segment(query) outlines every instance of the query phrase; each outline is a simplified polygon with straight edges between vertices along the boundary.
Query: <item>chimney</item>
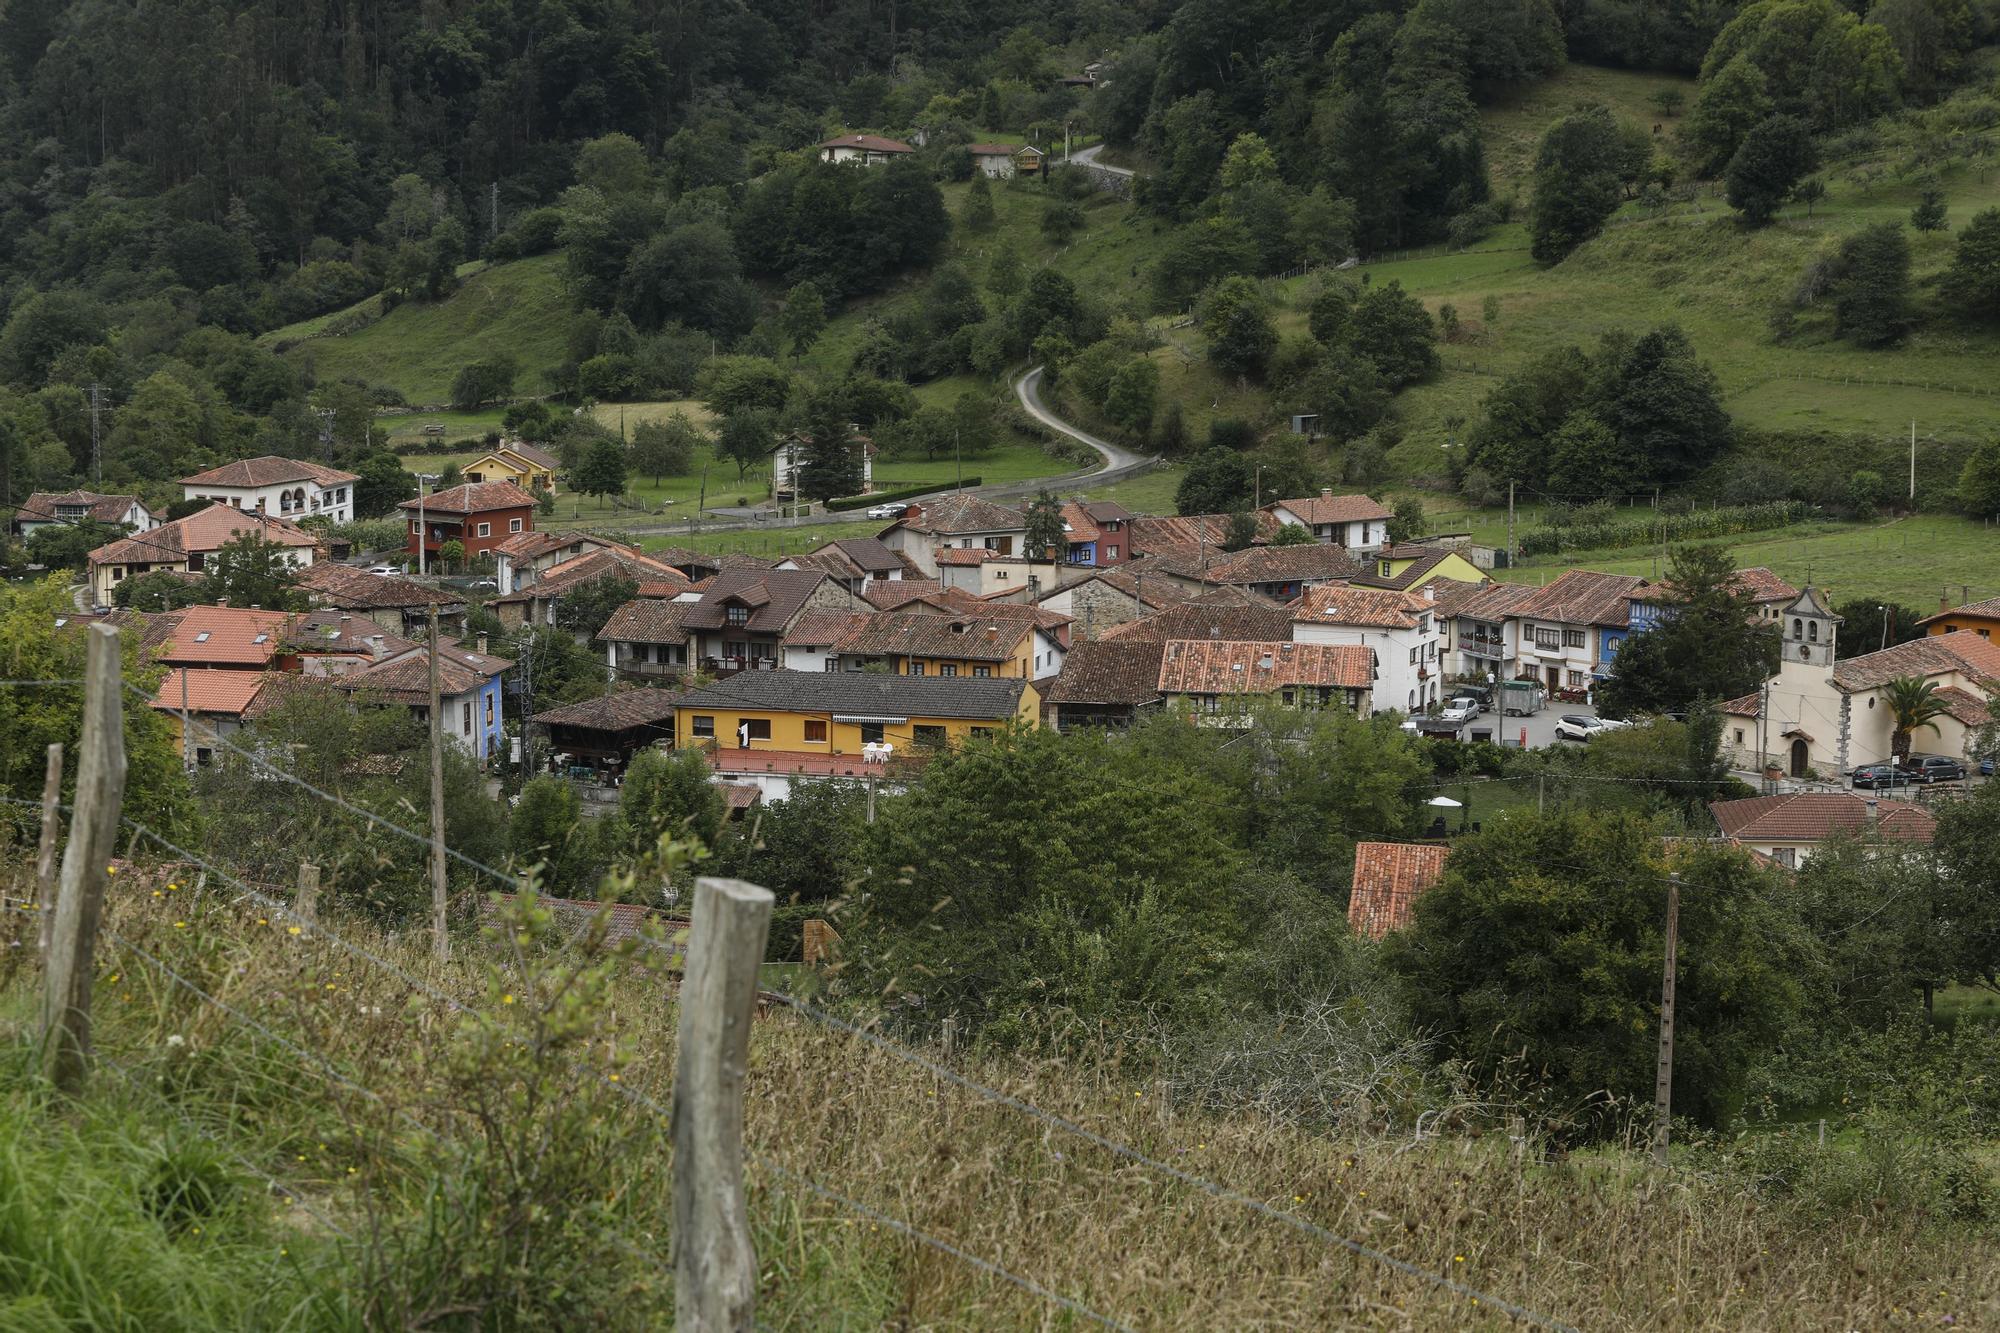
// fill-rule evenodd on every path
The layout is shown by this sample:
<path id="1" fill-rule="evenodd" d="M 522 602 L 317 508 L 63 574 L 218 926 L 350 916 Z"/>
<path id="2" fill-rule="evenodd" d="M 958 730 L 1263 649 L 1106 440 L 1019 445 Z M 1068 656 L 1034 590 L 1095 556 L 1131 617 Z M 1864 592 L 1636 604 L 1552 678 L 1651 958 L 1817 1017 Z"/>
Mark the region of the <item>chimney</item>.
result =
<path id="1" fill-rule="evenodd" d="M 1871 795 L 1866 801 L 1866 831 L 1870 834 L 1875 833 L 1879 826 L 1879 808 L 1877 800 Z"/>
<path id="2" fill-rule="evenodd" d="M 1431 602 L 1435 601 L 1436 587 L 1432 584 L 1426 584 L 1424 587 L 1424 593 L 1426 601 Z"/>
<path id="3" fill-rule="evenodd" d="M 371 657 L 381 657 L 384 645 L 384 637 L 377 634 L 367 636 L 365 641 L 369 648 Z"/>
<path id="4" fill-rule="evenodd" d="M 477 647 L 477 653 L 482 656 L 486 655 L 488 651 L 488 635 L 484 631 L 478 634 L 476 641 Z"/>
<path id="5" fill-rule="evenodd" d="M 1321 490 L 1321 497 L 1329 499 L 1333 497 L 1333 489 L 1329 486 L 1323 486 Z"/>
<path id="6" fill-rule="evenodd" d="M 1941 592 L 1939 608 L 1941 613 L 1947 612 L 1952 609 L 1949 599 L 1948 589 Z"/>
<path id="7" fill-rule="evenodd" d="M 226 598 L 218 598 L 215 605 L 220 608 L 227 608 L 229 604 Z"/>
<path id="8" fill-rule="evenodd" d="M 987 629 L 987 639 L 989 644 L 993 644 L 997 643 L 998 626 L 989 625 Z"/>

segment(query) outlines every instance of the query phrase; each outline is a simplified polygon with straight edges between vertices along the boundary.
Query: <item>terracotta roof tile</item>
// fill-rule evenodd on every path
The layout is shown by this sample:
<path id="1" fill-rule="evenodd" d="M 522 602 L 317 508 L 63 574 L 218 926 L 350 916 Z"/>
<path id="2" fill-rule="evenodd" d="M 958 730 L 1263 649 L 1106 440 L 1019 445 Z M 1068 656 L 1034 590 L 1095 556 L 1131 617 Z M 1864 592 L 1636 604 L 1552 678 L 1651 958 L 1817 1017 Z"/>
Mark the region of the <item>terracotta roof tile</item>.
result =
<path id="1" fill-rule="evenodd" d="M 870 614 L 835 610 L 807 609 L 794 623 L 785 637 L 787 646 L 816 647 L 836 647 L 857 625 L 870 620 Z"/>
<path id="2" fill-rule="evenodd" d="M 1364 568 L 1357 557 L 1345 549 L 1325 544 L 1316 543 L 1308 545 L 1253 547 L 1219 559 L 1210 558 L 1204 577 L 1209 582 L 1240 585 L 1350 579 Z"/>
<path id="3" fill-rule="evenodd" d="M 1384 588 L 1359 587 L 1352 584 L 1328 584 L 1306 590 L 1293 606 L 1294 623 L 1401 629 L 1416 629 L 1420 617 L 1435 612 L 1434 604 L 1423 596 Z"/>
<path id="4" fill-rule="evenodd" d="M 869 152 L 897 153 L 910 153 L 914 151 L 910 145 L 878 135 L 859 133 L 852 133 L 827 140 L 818 145 L 821 149 L 846 147 Z"/>
<path id="5" fill-rule="evenodd" d="M 387 609 L 436 605 L 441 607 L 460 605 L 464 599 L 398 576 L 375 575 L 351 566 L 322 561 L 299 573 L 298 584 L 316 604 L 347 609 Z"/>
<path id="6" fill-rule="evenodd" d="M 663 689 L 633 688 L 598 697 L 586 699 L 535 714 L 529 721 L 546 725 L 559 725 L 610 732 L 671 723 L 682 693 Z"/>
<path id="7" fill-rule="evenodd" d="M 892 609 L 914 600 L 939 594 L 943 587 L 936 579 L 900 579 L 874 581 L 862 594 L 864 600 L 881 609 Z"/>
<path id="8" fill-rule="evenodd" d="M 1450 849 L 1440 845 L 1367 842 L 1356 843 L 1348 916 L 1355 934 L 1378 940 L 1389 932 L 1409 925 L 1415 900 L 1440 880 Z"/>
<path id="9" fill-rule="evenodd" d="M 685 580 L 678 570 L 651 557 L 627 550 L 595 550 L 551 567 L 534 583 L 494 599 L 493 604 L 516 604 L 548 599 L 576 587 L 604 578 L 624 578 L 650 586 L 663 585 L 670 588 L 686 588 Z"/>
<path id="10" fill-rule="evenodd" d="M 179 480 L 179 484 L 231 488 L 259 488 L 301 481 L 311 481 L 323 486 L 334 486 L 359 481 L 359 475 L 305 461 L 272 455 L 232 462 Z"/>
<path id="11" fill-rule="evenodd" d="M 1909 802 L 1886 798 L 1869 799 L 1850 792 L 1806 792 L 1712 802 L 1709 807 L 1724 837 L 1745 842 L 1818 842 L 1840 833 L 1858 835 L 1867 829 L 1872 805 L 1875 809 L 1880 837 L 1928 843 L 1935 835 L 1936 821 L 1927 811 Z"/>
<path id="12" fill-rule="evenodd" d="M 842 654 L 869 655 L 897 655 L 999 662 L 1009 660 L 1032 630 L 1031 622 L 1023 617 L 955 616 L 885 612 L 854 618 L 847 633 L 834 645 Z"/>
<path id="13" fill-rule="evenodd" d="M 1962 674 L 1981 680 L 2000 678 L 2000 644 L 1970 633 L 1929 636 L 1835 663 L 1832 680 L 1837 689 L 1849 692 L 1877 687 L 1900 677 L 1927 677 L 1951 673 Z"/>
<path id="14" fill-rule="evenodd" d="M 163 662 L 190 665 L 264 665 L 281 651 L 295 619 L 292 613 L 207 606 L 187 607 L 159 660 Z"/>
<path id="15" fill-rule="evenodd" d="M 177 713 L 182 705 L 183 680 L 186 684 L 186 701 L 190 712 L 239 717 L 249 708 L 269 678 L 261 671 L 202 668 L 176 668 L 169 670 L 151 701 L 152 708 Z"/>
<path id="16" fill-rule="evenodd" d="M 1956 616 L 1978 617 L 2000 619 L 2000 596 L 1944 609 L 1933 615 L 1918 621 L 1918 625 L 1925 625 L 1941 619 Z"/>
<path id="17" fill-rule="evenodd" d="M 858 672 L 745 671 L 683 697 L 681 708 L 758 709 L 762 710 L 871 716 L 958 718 L 980 721 L 1002 721 L 1015 717 L 1026 682 L 1016 678 L 892 676 Z"/>
<path id="18" fill-rule="evenodd" d="M 534 508 L 538 497 L 509 481 L 494 482 L 469 483 L 401 502 L 399 508 L 414 512 L 421 506 L 426 514 L 450 515 L 455 514 L 464 515 L 524 507 Z"/>
<path id="19" fill-rule="evenodd" d="M 647 598 L 626 602 L 615 610 L 595 637 L 600 642 L 667 643 L 673 644 L 684 643 L 689 635 L 684 621 L 685 613 L 695 604 Z"/>
<path id="20" fill-rule="evenodd" d="M 745 605 L 750 613 L 744 628 L 753 632 L 780 633 L 789 625 L 827 581 L 827 576 L 817 571 L 743 570 L 723 570 L 703 593 L 700 600 L 689 605 L 684 623 L 693 628 L 720 628 L 726 624 L 726 606 L 731 603 Z"/>
<path id="21" fill-rule="evenodd" d="M 1283 508 L 1308 525 L 1330 524 L 1360 521 L 1381 521 L 1393 517 L 1392 512 L 1368 496 L 1356 494 L 1338 495 L 1324 495 L 1275 501 L 1267 509 Z"/>
<path id="22" fill-rule="evenodd" d="M 115 524 L 121 522 L 132 507 L 140 503 L 138 497 L 129 495 L 107 495 L 81 490 L 74 490 L 61 494 L 37 492 L 30 495 L 15 515 L 17 521 L 40 522 L 71 521 L 60 516 L 63 509 L 82 509 L 86 511 L 83 517 L 96 522 Z"/>
<path id="23" fill-rule="evenodd" d="M 1207 638 L 1234 640 L 1287 640 L 1292 632 L 1292 611 L 1269 602 L 1256 606 L 1209 606 L 1190 602 L 1173 606 L 1154 615 L 1106 630 L 1099 641 L 1143 641 L 1160 643 L 1172 640 Z"/>
<path id="24" fill-rule="evenodd" d="M 1361 645 L 1298 644 L 1287 641 L 1173 640 L 1165 644 L 1157 685 L 1163 694 L 1263 694 L 1295 686 L 1364 689 L 1372 687 L 1374 678 L 1373 650 Z"/>
<path id="25" fill-rule="evenodd" d="M 1132 641 L 1098 641 L 1078 643 L 1066 656 L 1059 675 L 1043 687 L 1044 699 L 1056 703 L 1123 705 L 1138 706 L 1160 698 L 1159 677 L 1165 646 L 1162 642 Z"/>
<path id="26" fill-rule="evenodd" d="M 147 531 L 115 540 L 89 553 L 92 565 L 115 564 L 166 563 L 185 561 L 189 552 L 212 552 L 242 534 L 257 533 L 273 544 L 291 548 L 318 547 L 318 539 L 290 521 L 218 503 L 206 509 Z"/>
<path id="27" fill-rule="evenodd" d="M 1570 570 L 1523 601 L 1511 614 L 1522 619 L 1534 619 L 1559 623 L 1621 627 L 1630 624 L 1630 600 L 1652 586 L 1644 577 L 1616 575 L 1582 570 Z"/>
<path id="28" fill-rule="evenodd" d="M 1023 531 L 1027 520 L 1022 512 L 1000 505 L 968 492 L 955 492 L 913 503 L 903 516 L 890 525 L 919 532 L 943 535 Z"/>

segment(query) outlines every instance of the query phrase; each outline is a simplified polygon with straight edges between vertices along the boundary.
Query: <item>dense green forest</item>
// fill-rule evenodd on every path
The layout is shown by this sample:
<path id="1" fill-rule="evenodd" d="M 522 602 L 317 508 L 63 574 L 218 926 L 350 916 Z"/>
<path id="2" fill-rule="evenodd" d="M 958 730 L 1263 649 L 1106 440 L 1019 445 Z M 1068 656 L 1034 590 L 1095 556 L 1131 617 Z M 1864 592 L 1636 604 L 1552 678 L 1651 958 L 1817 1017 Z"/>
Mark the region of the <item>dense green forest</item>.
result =
<path id="1" fill-rule="evenodd" d="M 573 401 L 702 395 L 743 442 L 780 424 L 810 431 L 856 420 L 904 449 L 934 449 L 950 418 L 901 386 L 1040 357 L 1057 381 L 1074 361 L 1109 423 L 1170 453 L 1195 443 L 1142 360 L 1160 346 L 1147 317 L 1192 308 L 1216 373 L 1322 415 L 1336 439 L 1366 435 L 1404 387 L 1436 374 L 1439 330 L 1423 306 L 1336 284 L 1314 299 L 1309 334 L 1282 335 L 1254 278 L 1422 243 L 1469 245 L 1516 216 L 1531 216 L 1537 260 L 1555 263 L 1640 192 L 1725 173 L 1746 222 L 1801 194 L 1814 142 L 1908 106 L 1934 106 L 1972 79 L 1997 17 L 1991 0 L 1415 0 L 950 5 L 624 0 L 438 0 L 423 4 L 0 0 L 0 502 L 79 481 L 161 495 L 172 476 L 234 456 L 318 452 L 329 421 L 333 456 L 355 466 L 375 448 L 374 415 L 403 397 L 394 385 L 326 377 L 271 334 L 349 310 L 446 301 L 479 268 L 546 254 L 559 260 L 567 314 L 560 365 L 525 370 L 507 353 L 467 359 L 451 395 L 461 408 L 547 396 Z M 1066 133 L 1097 136 L 1142 169 L 1132 193 L 1153 242 L 1146 265 L 1094 289 L 1002 247 L 973 274 L 946 258 L 950 240 L 992 227 L 992 193 L 964 146 L 993 136 L 1058 144 Z M 1674 135 L 1584 110 L 1548 128 L 1527 198 L 1494 188 L 1481 109 L 1550 77 L 1571 59 L 1699 76 Z M 819 163 L 814 145 L 849 129 L 891 134 L 920 146 L 895 165 L 859 171 Z M 878 312 L 844 365 L 799 359 L 844 307 L 884 294 L 916 297 Z M 1070 171 L 1043 181 L 1042 237 L 1059 248 L 1084 224 L 1089 184 Z M 1616 474 L 1634 433 L 1594 419 L 1575 422 L 1572 473 Z M 1837 307 L 1844 336 L 1892 341 L 1915 319 L 1866 291 Z M 523 407 L 508 427 L 583 449 L 597 427 Z M 1899 262 L 1886 238 L 1847 264 L 1874 273 Z M 1708 354 L 1667 329 L 1659 335 L 1685 359 Z"/>

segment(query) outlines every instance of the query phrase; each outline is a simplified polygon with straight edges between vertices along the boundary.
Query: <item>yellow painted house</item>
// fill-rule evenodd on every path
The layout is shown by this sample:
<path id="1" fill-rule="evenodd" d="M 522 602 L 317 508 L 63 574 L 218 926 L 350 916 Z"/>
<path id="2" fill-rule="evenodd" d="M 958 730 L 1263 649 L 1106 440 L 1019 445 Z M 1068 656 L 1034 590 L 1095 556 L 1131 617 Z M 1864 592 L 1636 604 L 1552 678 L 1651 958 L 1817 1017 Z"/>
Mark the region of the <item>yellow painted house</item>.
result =
<path id="1" fill-rule="evenodd" d="M 1032 683 L 1019 679 L 893 675 L 889 674 L 776 670 L 742 672 L 683 696 L 676 706 L 675 738 L 677 746 L 835 756 L 860 756 L 864 745 L 887 743 L 898 754 L 916 748 L 941 748 L 975 735 L 1016 725 L 1038 727 L 1041 699 Z"/>
<path id="2" fill-rule="evenodd" d="M 1358 584 L 1404 590 L 1440 578 L 1476 585 L 1487 583 L 1489 576 L 1461 554 L 1449 549 L 1416 547 L 1387 548 L 1361 557 L 1364 571 L 1351 580 Z"/>
<path id="3" fill-rule="evenodd" d="M 549 453 L 520 441 L 501 444 L 463 467 L 462 474 L 467 483 L 509 481 L 527 491 L 544 490 L 554 493 L 559 460 Z"/>
<path id="4" fill-rule="evenodd" d="M 1955 607 L 1946 606 L 1936 614 L 1918 622 L 1924 629 L 1927 635 L 1934 636 L 1964 632 L 1990 639 L 2000 638 L 2000 597 Z"/>

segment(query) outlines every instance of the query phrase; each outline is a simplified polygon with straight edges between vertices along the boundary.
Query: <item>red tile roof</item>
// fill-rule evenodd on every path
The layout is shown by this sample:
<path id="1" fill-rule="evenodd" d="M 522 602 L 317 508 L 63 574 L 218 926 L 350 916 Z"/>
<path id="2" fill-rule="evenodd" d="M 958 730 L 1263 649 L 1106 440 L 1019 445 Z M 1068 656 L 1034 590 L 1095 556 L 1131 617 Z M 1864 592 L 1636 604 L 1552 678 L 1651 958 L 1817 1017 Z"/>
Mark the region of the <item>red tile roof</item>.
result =
<path id="1" fill-rule="evenodd" d="M 562 726 L 605 732 L 620 732 L 646 726 L 668 726 L 673 722 L 681 692 L 641 687 L 626 689 L 607 695 L 585 699 L 535 714 L 529 720 L 537 724 Z"/>
<path id="2" fill-rule="evenodd" d="M 1434 603 L 1421 595 L 1382 588 L 1359 587 L 1351 584 L 1337 583 L 1307 589 L 1292 607 L 1294 623 L 1397 629 L 1415 629 L 1421 616 L 1435 611 Z"/>
<path id="3" fill-rule="evenodd" d="M 726 623 L 726 606 L 732 603 L 744 605 L 750 614 L 743 628 L 752 632 L 779 633 L 789 626 L 828 580 L 826 575 L 817 571 L 743 570 L 725 570 L 713 579 L 698 601 L 689 605 L 683 623 L 694 628 L 722 628 Z"/>
<path id="4" fill-rule="evenodd" d="M 465 515 L 524 507 L 534 508 L 538 497 L 509 481 L 469 483 L 402 502 L 398 507 L 413 513 L 421 507 L 426 514 L 449 515 Z"/>
<path id="5" fill-rule="evenodd" d="M 464 599 L 398 576 L 374 575 L 350 566 L 324 562 L 310 566 L 299 574 L 298 584 L 316 604 L 348 609 L 365 609 L 460 605 Z"/>
<path id="6" fill-rule="evenodd" d="M 1013 558 L 998 551 L 977 547 L 971 548 L 948 548 L 937 551 L 934 558 L 938 566 L 976 566 L 991 561 Z"/>
<path id="7" fill-rule="evenodd" d="M 942 592 L 942 586 L 938 580 L 905 578 L 898 580 L 874 580 L 862 594 L 863 600 L 880 609 L 892 609 L 922 598 L 935 596 Z"/>
<path id="8" fill-rule="evenodd" d="M 1265 507 L 1268 511 L 1282 507 L 1308 525 L 1330 524 L 1360 521 L 1381 521 L 1393 517 L 1392 512 L 1368 496 L 1359 494 L 1335 495 L 1324 492 L 1319 496 L 1279 500 Z"/>
<path id="9" fill-rule="evenodd" d="M 1630 600 L 1653 586 L 1644 577 L 1616 575 L 1582 570 L 1570 570 L 1540 589 L 1518 605 L 1511 615 L 1521 619 L 1535 619 L 1558 623 L 1620 627 L 1630 625 Z"/>
<path id="10" fill-rule="evenodd" d="M 297 481 L 311 481 L 323 486 L 334 486 L 359 481 L 359 475 L 305 461 L 273 456 L 263 456 L 229 463 L 179 480 L 181 485 L 250 489 L 286 484 Z"/>
<path id="11" fill-rule="evenodd" d="M 189 665 L 265 665 L 283 648 L 295 616 L 285 612 L 207 606 L 187 607 L 159 661 Z"/>
<path id="12" fill-rule="evenodd" d="M 1245 585 L 1350 579 L 1364 568 L 1356 556 L 1343 548 L 1314 542 L 1309 545 L 1253 547 L 1220 558 L 1210 555 L 1205 571 L 1196 574 L 1211 583 Z"/>
<path id="13" fill-rule="evenodd" d="M 1355 934 L 1378 940 L 1391 931 L 1408 926 L 1415 900 L 1440 880 L 1450 850 L 1442 845 L 1363 842 L 1356 844 L 1348 916 Z"/>
<path id="14" fill-rule="evenodd" d="M 909 153 L 914 151 L 910 145 L 877 135 L 861 133 L 854 133 L 825 140 L 818 146 L 823 149 L 844 147 L 871 152 L 898 153 Z"/>
<path id="15" fill-rule="evenodd" d="M 1276 640 L 1289 638 L 1292 632 L 1292 611 L 1269 601 L 1259 605 L 1206 605 L 1190 602 L 1173 606 L 1156 614 L 1107 630 L 1100 637 L 1100 641 L 1142 641 L 1157 642 L 1203 638 L 1237 640 Z"/>
<path id="16" fill-rule="evenodd" d="M 625 603 L 615 610 L 595 637 L 598 642 L 684 643 L 689 636 L 683 618 L 694 603 L 642 598 Z"/>
<path id="17" fill-rule="evenodd" d="M 1709 807 L 1723 836 L 1737 841 L 1782 843 L 1823 841 L 1839 833 L 1859 835 L 1868 828 L 1871 805 L 1875 807 L 1878 835 L 1889 839 L 1929 843 L 1935 834 L 1936 822 L 1929 812 L 1909 802 L 1885 798 L 1868 799 L 1852 792 L 1806 792 L 1713 802 Z"/>
<path id="18" fill-rule="evenodd" d="M 1963 674 L 1978 680 L 2000 679 L 2000 644 L 1970 633 L 1929 636 L 1835 663 L 1832 683 L 1844 693 L 1874 688 L 1901 677 L 1927 677 L 1946 674 Z"/>
<path id="19" fill-rule="evenodd" d="M 1160 699 L 1159 678 L 1165 646 L 1162 642 L 1090 641 L 1079 643 L 1066 655 L 1059 675 L 1042 687 L 1043 700 L 1053 703 L 1094 704 L 1135 706 Z"/>
<path id="20" fill-rule="evenodd" d="M 679 571 L 648 556 L 626 549 L 600 549 L 550 567 L 535 583 L 494 599 L 492 604 L 517 604 L 549 599 L 566 591 L 603 578 L 627 578 L 638 584 L 681 591 L 688 587 Z"/>
<path id="21" fill-rule="evenodd" d="M 1145 555 L 1218 553 L 1228 537 L 1230 514 L 1183 516 L 1134 516 L 1130 522 L 1132 553 Z M 1270 540 L 1282 524 L 1266 510 L 1260 510 L 1252 514 L 1258 540 Z"/>
<path id="22" fill-rule="evenodd" d="M 183 681 L 186 685 L 186 704 L 191 713 L 240 717 L 251 705 L 269 678 L 263 672 L 208 668 L 176 668 L 169 670 L 151 701 L 152 708 L 178 713 L 183 704 Z"/>
<path id="23" fill-rule="evenodd" d="M 1000 505 L 968 492 L 955 492 L 910 504 L 905 514 L 891 525 L 918 532 L 942 535 L 957 535 L 992 532 L 997 533 L 1023 531 L 1027 520 L 1022 512 Z"/>
<path id="24" fill-rule="evenodd" d="M 870 655 L 896 655 L 998 662 L 1009 660 L 1032 630 L 1031 620 L 1021 617 L 883 613 L 854 617 L 847 632 L 833 646 L 843 654 Z"/>
<path id="25" fill-rule="evenodd" d="M 2000 620 L 2000 596 L 1954 607 L 1948 607 L 1931 616 L 1918 621 L 1918 625 L 1926 625 L 1938 620 L 1954 616 L 1980 617 Z"/>
<path id="26" fill-rule="evenodd" d="M 81 490 L 74 490 L 60 494 L 38 492 L 31 494 L 16 514 L 17 521 L 36 522 L 59 522 L 59 510 L 77 507 L 86 510 L 84 517 L 92 521 L 115 524 L 123 520 L 132 507 L 139 504 L 138 497 L 129 495 L 107 495 Z"/>
<path id="27" fill-rule="evenodd" d="M 1162 694 L 1262 694 L 1294 686 L 1363 689 L 1373 687 L 1374 655 L 1366 646 L 1303 644 L 1279 641 L 1175 640 L 1166 643 L 1157 681 Z"/>
<path id="28" fill-rule="evenodd" d="M 115 540 L 89 553 L 91 565 L 117 564 L 172 563 L 185 561 L 189 552 L 213 552 L 240 535 L 256 532 L 270 543 L 290 548 L 318 547 L 318 539 L 290 521 L 220 503 L 151 530 Z"/>

